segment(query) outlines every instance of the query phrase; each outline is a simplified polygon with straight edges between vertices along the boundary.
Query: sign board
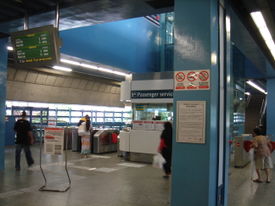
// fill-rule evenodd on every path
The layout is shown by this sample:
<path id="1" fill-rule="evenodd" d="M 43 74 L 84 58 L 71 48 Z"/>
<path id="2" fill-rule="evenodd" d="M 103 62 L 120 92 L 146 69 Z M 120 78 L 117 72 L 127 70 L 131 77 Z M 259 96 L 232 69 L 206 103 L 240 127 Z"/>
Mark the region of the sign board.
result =
<path id="1" fill-rule="evenodd" d="M 59 47 L 58 30 L 51 25 L 17 32 L 11 33 L 11 40 L 13 48 L 15 64 L 18 66 L 51 66 L 57 64 L 59 61 L 60 56 Z"/>
<path id="2" fill-rule="evenodd" d="M 209 90 L 210 88 L 210 70 L 186 70 L 184 71 L 178 71 L 174 73 L 174 90 Z"/>
<path id="3" fill-rule="evenodd" d="M 63 153 L 64 145 L 64 128 L 45 128 L 44 132 L 44 152 L 47 154 L 61 155 Z"/>
<path id="4" fill-rule="evenodd" d="M 131 91 L 131 99 L 149 99 L 166 98 L 173 98 L 173 90 L 171 89 L 172 90 L 168 89 L 170 90 L 135 90 Z"/>
<path id="5" fill-rule="evenodd" d="M 177 127 L 176 132 L 177 130 L 176 138 L 177 142 L 194 143 L 198 143 L 202 144 L 205 143 L 205 120 L 206 116 L 205 112 L 206 102 L 204 101 L 177 101 Z"/>

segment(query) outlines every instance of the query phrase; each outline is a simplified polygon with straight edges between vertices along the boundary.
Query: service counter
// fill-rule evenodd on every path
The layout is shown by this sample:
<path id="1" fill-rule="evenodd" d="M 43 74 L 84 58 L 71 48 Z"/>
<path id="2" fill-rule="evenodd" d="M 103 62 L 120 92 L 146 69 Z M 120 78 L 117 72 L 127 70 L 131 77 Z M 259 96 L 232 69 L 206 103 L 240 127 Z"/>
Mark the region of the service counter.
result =
<path id="1" fill-rule="evenodd" d="M 163 125 L 165 121 L 133 121 L 133 129 L 129 131 L 120 131 L 119 137 L 120 141 L 119 146 L 120 151 L 125 152 L 127 152 L 129 156 L 129 160 L 133 161 L 142 162 L 146 162 L 151 163 L 153 155 L 157 153 L 157 149 L 159 145 L 160 140 L 160 136 L 162 132 L 163 128 Z"/>

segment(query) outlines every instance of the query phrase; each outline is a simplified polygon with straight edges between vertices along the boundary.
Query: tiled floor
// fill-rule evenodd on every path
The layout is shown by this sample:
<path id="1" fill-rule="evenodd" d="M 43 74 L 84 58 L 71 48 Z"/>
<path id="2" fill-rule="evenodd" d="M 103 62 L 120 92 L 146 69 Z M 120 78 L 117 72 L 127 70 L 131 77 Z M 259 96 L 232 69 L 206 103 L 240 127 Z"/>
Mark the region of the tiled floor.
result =
<path id="1" fill-rule="evenodd" d="M 169 205 L 169 192 L 170 180 L 162 179 L 162 171 L 147 164 L 124 164 L 125 162 L 115 154 L 93 155 L 86 159 L 81 159 L 79 154 L 74 152 L 68 152 L 68 166 L 71 180 L 72 180 L 71 188 L 66 192 L 62 193 L 50 192 L 42 192 L 38 190 L 44 183 L 39 166 L 39 147 L 32 148 L 33 154 L 36 164 L 33 168 L 27 169 L 23 152 L 21 158 L 21 171 L 14 171 L 14 149 L 9 147 L 6 151 L 6 168 L 4 172 L 0 173 L 0 206 L 16 206 L 20 205 L 29 206 L 90 206 L 165 206 Z M 43 168 L 48 180 L 47 188 L 54 189 L 62 189 L 66 188 L 68 181 L 64 168 L 61 157 L 55 157 L 47 156 L 43 158 Z"/>
<path id="2" fill-rule="evenodd" d="M 275 172 L 274 167 L 272 171 L 274 179 L 271 183 L 254 183 L 251 179 L 256 179 L 256 175 L 253 162 L 250 162 L 246 167 L 242 168 L 233 168 L 234 164 L 232 162 L 232 167 L 230 168 L 229 183 L 229 206 L 275 206 Z M 275 159 L 275 151 L 273 154 L 273 163 Z M 263 173 L 263 177 L 265 177 L 264 170 Z"/>
<path id="3" fill-rule="evenodd" d="M 71 187 L 68 191 L 63 193 L 49 192 L 42 192 L 38 190 L 44 183 L 44 182 L 39 166 L 39 147 L 35 145 L 32 149 L 36 165 L 32 168 L 28 170 L 25 160 L 24 154 L 22 152 L 21 163 L 21 171 L 17 172 L 14 169 L 14 147 L 6 148 L 6 168 L 4 172 L 0 172 L 0 206 L 16 206 L 20 205 L 29 206 L 50 206 L 54 205 L 59 206 L 169 206 L 169 201 L 170 180 L 162 179 L 162 171 L 147 164 L 141 164 L 123 161 L 116 153 L 100 155 L 91 155 L 86 159 L 81 159 L 79 153 L 68 151 L 68 166 L 70 177 L 72 181 Z M 265 183 L 260 184 L 252 182 L 251 179 L 253 172 L 253 164 L 249 164 L 244 168 L 230 168 L 229 183 L 229 206 L 275 206 L 275 181 L 269 184 Z M 64 189 L 68 184 L 68 179 L 64 168 L 63 157 L 43 156 L 42 163 L 48 181 L 47 188 L 54 189 Z"/>

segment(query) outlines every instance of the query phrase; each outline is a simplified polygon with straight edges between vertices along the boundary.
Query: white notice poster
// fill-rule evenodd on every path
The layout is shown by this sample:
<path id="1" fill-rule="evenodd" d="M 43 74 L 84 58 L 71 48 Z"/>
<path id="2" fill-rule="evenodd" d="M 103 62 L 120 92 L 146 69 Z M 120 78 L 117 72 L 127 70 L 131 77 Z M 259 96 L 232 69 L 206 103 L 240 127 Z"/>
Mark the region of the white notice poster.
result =
<path id="1" fill-rule="evenodd" d="M 205 110 L 206 102 L 204 101 L 177 101 L 177 137 L 177 142 L 194 143 L 198 143 L 202 144 L 205 143 Z"/>
<path id="2" fill-rule="evenodd" d="M 64 128 L 45 128 L 44 141 L 44 152 L 47 154 L 61 155 L 63 153 L 64 143 Z"/>

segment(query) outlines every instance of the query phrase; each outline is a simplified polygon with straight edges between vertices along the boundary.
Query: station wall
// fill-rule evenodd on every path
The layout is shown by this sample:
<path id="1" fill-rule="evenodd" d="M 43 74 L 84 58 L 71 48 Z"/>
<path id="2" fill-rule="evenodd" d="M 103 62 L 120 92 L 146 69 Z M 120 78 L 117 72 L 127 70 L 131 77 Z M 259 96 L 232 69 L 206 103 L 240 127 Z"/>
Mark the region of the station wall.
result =
<path id="1" fill-rule="evenodd" d="M 10 68 L 8 70 L 7 93 L 7 100 L 20 101 L 41 102 L 56 103 L 96 105 L 105 106 L 125 106 L 120 101 L 120 85 L 114 82 L 93 77 L 89 77 L 61 76 L 63 75 L 44 73 L 35 71 Z"/>

